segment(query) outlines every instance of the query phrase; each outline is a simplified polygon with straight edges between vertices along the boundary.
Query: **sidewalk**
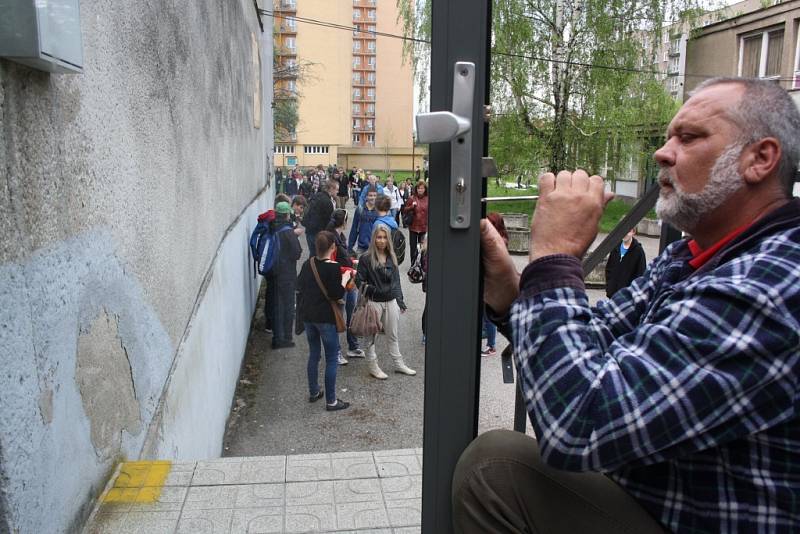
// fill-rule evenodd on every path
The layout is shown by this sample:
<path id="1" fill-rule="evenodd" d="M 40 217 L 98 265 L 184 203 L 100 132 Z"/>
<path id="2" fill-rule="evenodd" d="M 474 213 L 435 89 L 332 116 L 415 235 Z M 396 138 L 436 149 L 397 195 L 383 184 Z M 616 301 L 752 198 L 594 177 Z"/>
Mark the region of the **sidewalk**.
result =
<path id="1" fill-rule="evenodd" d="M 368 452 L 228 458 L 188 463 L 139 462 L 123 463 L 85 529 L 85 534 L 174 534 L 217 534 L 335 532 L 413 534 L 420 533 L 422 449 L 402 449 Z"/>

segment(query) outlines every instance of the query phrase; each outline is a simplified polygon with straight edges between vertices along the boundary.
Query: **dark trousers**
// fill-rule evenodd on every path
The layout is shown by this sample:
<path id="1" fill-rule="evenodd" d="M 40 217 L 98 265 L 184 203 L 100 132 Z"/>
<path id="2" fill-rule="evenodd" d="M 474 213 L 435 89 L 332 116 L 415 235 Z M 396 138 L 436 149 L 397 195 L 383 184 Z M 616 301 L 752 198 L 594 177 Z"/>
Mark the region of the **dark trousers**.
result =
<path id="1" fill-rule="evenodd" d="M 268 330 L 272 330 L 273 326 L 275 301 L 275 289 L 276 285 L 274 277 L 268 276 L 265 279 L 266 286 L 264 303 L 265 327 Z"/>
<path id="2" fill-rule="evenodd" d="M 427 232 L 416 232 L 409 230 L 410 241 L 411 257 L 411 265 L 413 265 L 418 253 L 418 247 L 424 240 Z"/>
<path id="3" fill-rule="evenodd" d="M 307 230 L 305 234 L 309 253 L 309 257 L 316 255 L 315 240 L 318 233 L 309 233 Z"/>
<path id="4" fill-rule="evenodd" d="M 355 289 L 347 291 L 345 297 L 345 306 L 347 330 L 346 335 L 348 346 L 348 350 L 355 350 L 359 348 L 358 339 L 350 332 L 349 328 L 354 310 L 358 297 L 358 291 Z"/>
<path id="5" fill-rule="evenodd" d="M 295 280 L 291 278 L 285 280 L 276 278 L 274 283 L 273 330 L 272 345 L 291 342 L 293 339 L 293 325 L 295 310 Z"/>
<path id="6" fill-rule="evenodd" d="M 454 528 L 457 533 L 538 533 L 557 534 L 565 533 L 607 534 L 624 533 L 635 534 L 664 533 L 664 528 L 650 516 L 639 503 L 609 478 L 599 473 L 589 472 L 578 473 L 556 470 L 546 465 L 540 457 L 537 441 L 520 433 L 507 430 L 494 430 L 481 435 L 466 448 L 455 469 L 452 489 Z"/>

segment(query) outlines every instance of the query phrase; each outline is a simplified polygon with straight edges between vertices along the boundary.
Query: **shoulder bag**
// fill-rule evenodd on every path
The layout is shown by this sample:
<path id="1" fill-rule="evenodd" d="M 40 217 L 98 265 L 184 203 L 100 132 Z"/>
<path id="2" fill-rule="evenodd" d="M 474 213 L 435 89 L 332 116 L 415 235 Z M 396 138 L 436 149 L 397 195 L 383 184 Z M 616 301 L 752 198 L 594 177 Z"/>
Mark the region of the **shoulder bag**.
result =
<path id="1" fill-rule="evenodd" d="M 324 296 L 329 302 L 331 305 L 335 318 L 337 332 L 341 333 L 346 331 L 346 323 L 345 321 L 338 303 L 330 299 L 324 286 L 319 276 L 316 266 L 316 262 L 313 257 L 309 259 L 311 269 L 320 288 Z"/>
<path id="2" fill-rule="evenodd" d="M 383 326 L 381 322 L 381 312 L 374 307 L 370 305 L 370 299 L 365 296 L 363 292 L 361 292 L 351 318 L 350 327 L 351 334 L 357 337 L 371 337 L 377 334 L 383 330 Z"/>

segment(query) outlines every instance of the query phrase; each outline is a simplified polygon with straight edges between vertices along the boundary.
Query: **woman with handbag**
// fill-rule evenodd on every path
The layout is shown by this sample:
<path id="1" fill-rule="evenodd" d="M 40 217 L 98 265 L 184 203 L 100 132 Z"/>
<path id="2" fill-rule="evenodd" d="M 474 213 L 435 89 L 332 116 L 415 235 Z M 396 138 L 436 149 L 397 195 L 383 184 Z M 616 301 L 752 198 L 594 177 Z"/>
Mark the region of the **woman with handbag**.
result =
<path id="1" fill-rule="evenodd" d="M 301 294 L 302 309 L 309 349 L 309 357 L 307 367 L 309 390 L 309 402 L 315 402 L 325 395 L 327 411 L 335 411 L 349 408 L 349 403 L 336 398 L 336 378 L 338 366 L 337 358 L 339 349 L 339 333 L 346 329 L 340 302 L 345 294 L 344 283 L 348 283 L 352 271 L 342 274 L 339 264 L 331 259 L 336 247 L 336 237 L 332 232 L 322 231 L 317 234 L 315 244 L 318 254 L 309 258 L 303 265 L 298 276 L 298 288 Z M 318 376 L 322 347 L 325 352 L 325 392 L 319 387 Z"/>
<path id="2" fill-rule="evenodd" d="M 369 246 L 366 252 L 360 257 L 357 270 L 356 283 L 363 296 L 369 299 L 368 306 L 381 314 L 381 321 L 389 346 L 389 353 L 392 358 L 395 372 L 413 376 L 417 372 L 407 366 L 400 352 L 398 340 L 400 314 L 405 312 L 406 308 L 403 297 L 398 264 L 392 245 L 390 229 L 383 223 L 375 223 Z M 388 376 L 379 368 L 375 347 L 377 333 L 368 338 L 367 360 L 370 374 L 377 379 L 385 380 Z"/>

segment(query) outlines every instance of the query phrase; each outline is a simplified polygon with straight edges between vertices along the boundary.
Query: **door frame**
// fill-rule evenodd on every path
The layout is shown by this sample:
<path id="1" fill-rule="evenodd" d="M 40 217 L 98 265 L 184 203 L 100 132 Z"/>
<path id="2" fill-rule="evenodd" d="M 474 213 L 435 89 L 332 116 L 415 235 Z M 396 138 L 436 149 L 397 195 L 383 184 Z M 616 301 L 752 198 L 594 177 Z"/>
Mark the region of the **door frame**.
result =
<path id="1" fill-rule="evenodd" d="M 466 181 L 471 220 L 467 229 L 451 229 L 450 224 L 451 150 L 449 142 L 429 145 L 429 212 L 428 233 L 429 267 L 427 289 L 427 335 L 425 372 L 422 489 L 422 532 L 426 534 L 445 534 L 452 531 L 451 496 L 452 475 L 458 458 L 477 433 L 480 374 L 480 353 L 482 305 L 482 278 L 479 222 L 485 213 L 481 199 L 486 194 L 481 162 L 488 149 L 488 125 L 484 118 L 489 95 L 491 2 L 487 0 L 432 0 L 430 111 L 452 111 L 454 64 L 459 61 L 475 63 L 475 88 L 472 113 L 472 135 L 471 174 Z"/>

